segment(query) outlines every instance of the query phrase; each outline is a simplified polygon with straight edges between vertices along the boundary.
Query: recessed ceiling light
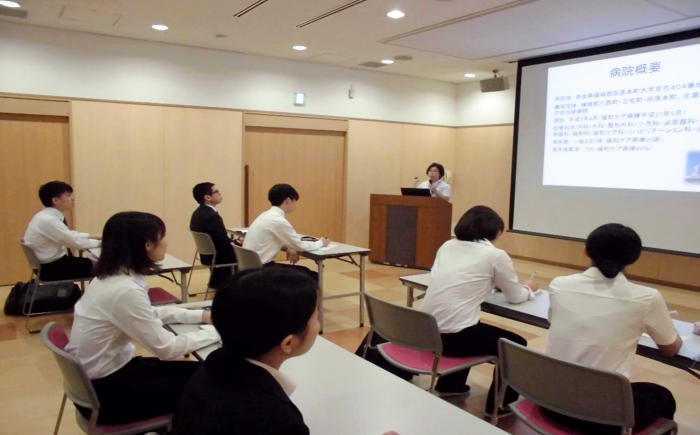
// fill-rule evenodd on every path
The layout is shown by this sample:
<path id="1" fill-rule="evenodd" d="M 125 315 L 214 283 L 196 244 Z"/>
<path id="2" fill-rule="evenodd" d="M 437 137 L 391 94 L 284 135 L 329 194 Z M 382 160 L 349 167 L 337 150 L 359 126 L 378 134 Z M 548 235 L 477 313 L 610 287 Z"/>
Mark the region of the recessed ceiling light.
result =
<path id="1" fill-rule="evenodd" d="M 391 18 L 398 19 L 404 17 L 405 15 L 404 13 L 398 10 L 394 10 L 388 13 L 387 12 L 387 16 Z"/>
<path id="2" fill-rule="evenodd" d="M 154 29 L 159 31 L 163 31 L 168 30 L 168 26 L 161 24 L 155 24 L 151 26 Z"/>
<path id="3" fill-rule="evenodd" d="M 393 64 L 394 62 L 394 61 L 389 59 L 385 59 L 381 61 L 381 63 L 386 64 Z"/>
<path id="4" fill-rule="evenodd" d="M 463 75 L 468 78 L 471 78 L 476 77 L 476 74 L 470 73 Z"/>
<path id="5" fill-rule="evenodd" d="M 307 49 L 307 47 L 302 45 L 296 45 L 298 46 L 293 46 L 293 49 L 299 51 L 303 51 Z"/>
<path id="6" fill-rule="evenodd" d="M 16 2 L 12 1 L 1 0 L 3 1 L 0 1 L 0 5 L 10 8 L 19 8 L 20 6 L 21 5 Z"/>

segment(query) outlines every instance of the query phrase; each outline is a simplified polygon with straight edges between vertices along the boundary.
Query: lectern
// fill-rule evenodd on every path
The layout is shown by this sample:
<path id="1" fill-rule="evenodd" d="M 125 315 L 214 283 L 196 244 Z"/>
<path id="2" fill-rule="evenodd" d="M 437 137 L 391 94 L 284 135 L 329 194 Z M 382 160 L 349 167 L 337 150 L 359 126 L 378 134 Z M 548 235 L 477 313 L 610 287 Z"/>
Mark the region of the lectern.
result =
<path id="1" fill-rule="evenodd" d="M 370 230 L 369 241 L 371 252 L 369 258 L 371 262 L 422 269 L 431 269 L 437 250 L 445 242 L 451 238 L 452 204 L 439 198 L 373 194 L 370 197 Z"/>

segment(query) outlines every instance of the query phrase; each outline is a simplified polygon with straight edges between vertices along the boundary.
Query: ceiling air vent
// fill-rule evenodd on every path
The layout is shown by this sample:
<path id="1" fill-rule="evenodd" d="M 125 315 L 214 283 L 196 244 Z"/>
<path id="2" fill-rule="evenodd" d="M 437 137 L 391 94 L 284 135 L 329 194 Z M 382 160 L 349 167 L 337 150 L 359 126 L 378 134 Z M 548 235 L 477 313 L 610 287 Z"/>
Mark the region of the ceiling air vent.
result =
<path id="1" fill-rule="evenodd" d="M 235 14 L 234 13 L 234 17 L 241 17 L 267 2 L 269 0 L 258 0 L 256 1 Z"/>
<path id="2" fill-rule="evenodd" d="M 309 25 L 326 18 L 341 12 L 359 4 L 363 3 L 368 0 L 354 0 L 342 5 L 337 7 L 325 13 L 313 18 L 296 25 L 297 28 L 302 28 Z"/>
<path id="3" fill-rule="evenodd" d="M 377 68 L 385 66 L 386 65 L 379 62 L 365 62 L 358 65 L 360 66 L 372 68 Z"/>
<path id="4" fill-rule="evenodd" d="M 24 10 L 7 8 L 0 8 L 0 16 L 12 17 L 13 18 L 26 19 L 28 15 L 28 12 Z"/>

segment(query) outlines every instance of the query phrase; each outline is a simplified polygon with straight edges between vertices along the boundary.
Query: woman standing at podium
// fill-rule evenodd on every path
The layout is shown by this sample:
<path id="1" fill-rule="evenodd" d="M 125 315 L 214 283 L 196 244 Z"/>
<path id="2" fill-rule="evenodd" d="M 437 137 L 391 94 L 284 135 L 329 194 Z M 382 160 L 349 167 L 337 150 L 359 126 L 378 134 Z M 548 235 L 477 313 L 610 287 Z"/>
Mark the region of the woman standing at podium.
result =
<path id="1" fill-rule="evenodd" d="M 418 183 L 418 177 L 414 177 L 414 184 L 418 188 L 430 189 L 431 196 L 439 198 L 449 202 L 451 194 L 451 186 L 444 181 L 445 171 L 443 165 L 433 162 L 426 171 L 429 179 L 419 184 Z"/>

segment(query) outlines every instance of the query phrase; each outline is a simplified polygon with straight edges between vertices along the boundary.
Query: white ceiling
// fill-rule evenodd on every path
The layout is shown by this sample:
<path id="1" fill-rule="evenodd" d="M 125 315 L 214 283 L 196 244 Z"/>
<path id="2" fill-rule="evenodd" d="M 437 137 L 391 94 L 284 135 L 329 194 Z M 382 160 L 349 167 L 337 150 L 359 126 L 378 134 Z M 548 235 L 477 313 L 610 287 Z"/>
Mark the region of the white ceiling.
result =
<path id="1" fill-rule="evenodd" d="M 367 0 L 336 14 L 302 28 L 296 25 L 345 4 L 351 0 L 270 0 L 240 18 L 233 16 L 256 0 L 16 0 L 28 14 L 27 20 L 0 16 L 2 20 L 41 26 L 139 39 L 364 69 L 357 64 L 405 55 L 414 57 L 412 61 L 401 61 L 376 69 L 383 72 L 458 83 L 490 77 L 490 70 L 497 69 L 507 75 L 515 72 L 513 61 L 526 57 L 590 47 L 700 27 L 700 0 Z M 398 20 L 387 18 L 386 13 L 394 9 L 402 10 L 407 16 Z M 157 23 L 166 24 L 170 29 L 164 32 L 154 31 L 150 26 Z M 292 50 L 292 45 L 306 45 L 309 49 L 301 52 Z M 477 73 L 476 79 L 466 79 L 464 73 Z M 222 33 L 226 38 L 215 38 Z"/>

